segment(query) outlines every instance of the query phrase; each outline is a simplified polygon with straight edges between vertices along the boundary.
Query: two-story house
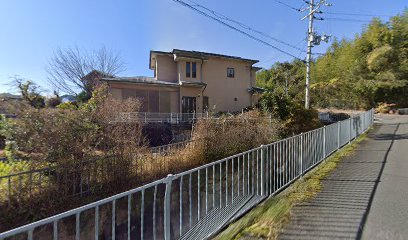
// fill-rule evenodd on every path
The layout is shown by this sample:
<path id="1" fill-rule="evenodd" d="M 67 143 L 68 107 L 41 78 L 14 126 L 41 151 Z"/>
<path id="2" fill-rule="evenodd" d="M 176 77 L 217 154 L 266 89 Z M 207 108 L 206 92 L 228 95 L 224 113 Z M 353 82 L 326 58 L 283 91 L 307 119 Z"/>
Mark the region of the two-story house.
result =
<path id="1" fill-rule="evenodd" d="M 154 77 L 124 77 L 102 78 L 102 80 L 108 83 L 110 91 L 114 97 L 125 99 L 130 97 L 139 98 L 143 104 L 141 111 L 166 113 L 173 112 L 181 113 L 204 112 L 209 110 L 217 112 L 222 111 L 230 111 L 228 112 L 240 111 L 244 108 L 255 105 L 258 100 L 258 94 L 263 90 L 255 86 L 256 73 L 260 68 L 252 66 L 259 61 L 237 57 L 218 54 L 194 51 L 188 51 L 175 49 L 171 52 L 151 51 L 150 55 L 149 68 L 154 71 Z"/>

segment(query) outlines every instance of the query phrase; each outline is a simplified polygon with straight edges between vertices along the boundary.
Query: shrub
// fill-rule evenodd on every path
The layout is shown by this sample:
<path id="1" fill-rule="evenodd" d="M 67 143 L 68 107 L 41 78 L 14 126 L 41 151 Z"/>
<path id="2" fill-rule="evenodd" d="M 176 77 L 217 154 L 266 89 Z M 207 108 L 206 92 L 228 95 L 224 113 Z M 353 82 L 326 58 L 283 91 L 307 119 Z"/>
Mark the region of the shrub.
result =
<path id="1" fill-rule="evenodd" d="M 54 108 L 61 104 L 61 102 L 59 98 L 60 97 L 50 97 L 52 98 L 48 98 L 46 101 L 46 106 L 52 108 Z"/>
<path id="2" fill-rule="evenodd" d="M 267 92 L 262 95 L 259 101 L 261 108 L 262 111 L 272 113 L 275 118 L 282 120 L 287 120 L 291 113 L 292 109 L 295 105 L 293 101 L 283 94 L 279 92 Z"/>
<path id="3" fill-rule="evenodd" d="M 4 132 L 7 140 L 13 143 L 13 155 L 29 160 L 34 165 L 47 163 L 52 165 L 56 170 L 69 174 L 79 174 L 79 165 L 90 160 L 99 159 L 104 159 L 104 163 L 108 164 L 111 171 L 106 181 L 114 181 L 128 177 L 132 177 L 128 173 L 135 158 L 135 153 L 144 148 L 145 142 L 141 133 L 142 125 L 135 120 L 123 119 L 119 117 L 121 113 L 138 111 L 140 104 L 136 99 L 130 99 L 123 101 L 115 99 L 106 94 L 106 88 L 95 92 L 94 98 L 79 108 L 71 103 L 60 104 L 56 109 L 38 109 L 30 107 L 21 108 L 16 119 L 8 122 Z"/>
<path id="4" fill-rule="evenodd" d="M 312 130 L 323 126 L 318 116 L 318 111 L 314 109 L 306 109 L 302 106 L 297 105 L 299 106 L 293 108 L 290 115 L 286 121 L 284 123 L 284 136 L 289 136 Z"/>
<path id="5" fill-rule="evenodd" d="M 29 170 L 29 164 L 25 161 L 8 161 L 4 162 L 0 161 L 0 176 L 4 176 L 20 172 Z M 1 180 L 5 180 L 4 181 L 7 179 L 0 179 L 0 185 L 2 184 Z"/>
<path id="6" fill-rule="evenodd" d="M 67 101 L 68 102 L 60 103 L 60 104 L 55 107 L 59 109 L 70 110 L 76 110 L 78 107 L 75 103 Z"/>
<path id="7" fill-rule="evenodd" d="M 280 126 L 279 122 L 263 115 L 257 111 L 252 111 L 234 116 L 222 117 L 218 119 L 205 119 L 199 120 L 194 129 L 192 135 L 194 140 L 198 140 L 204 142 L 195 148 L 196 156 L 191 158 L 199 161 L 199 163 L 206 163 L 245 151 L 258 146 L 269 143 L 278 138 Z"/>
<path id="8" fill-rule="evenodd" d="M 2 114 L 0 114 L 0 150 L 3 149 L 4 149 L 5 145 L 5 137 L 3 132 L 6 124 L 6 117 Z"/>
<path id="9" fill-rule="evenodd" d="M 300 104 L 291 99 L 281 92 L 280 91 L 276 91 L 263 94 L 260 99 L 260 105 L 262 110 L 266 112 L 270 112 L 273 116 L 283 122 L 283 128 L 281 132 L 283 138 L 285 137 L 309 131 L 317 128 L 323 126 L 319 119 L 318 115 L 318 111 L 313 109 L 306 109 Z"/>
<path id="10" fill-rule="evenodd" d="M 390 111 L 394 109 L 396 106 L 396 104 L 383 103 L 379 103 L 376 109 L 375 108 L 376 113 L 384 113 L 382 114 L 390 113 Z"/>

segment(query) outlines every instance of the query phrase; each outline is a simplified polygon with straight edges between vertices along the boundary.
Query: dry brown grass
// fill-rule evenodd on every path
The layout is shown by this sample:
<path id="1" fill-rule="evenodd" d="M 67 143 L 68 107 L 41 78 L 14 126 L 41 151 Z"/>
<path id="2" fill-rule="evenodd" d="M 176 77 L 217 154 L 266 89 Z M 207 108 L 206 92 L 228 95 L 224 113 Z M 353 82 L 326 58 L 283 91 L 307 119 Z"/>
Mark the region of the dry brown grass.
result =
<path id="1" fill-rule="evenodd" d="M 118 115 L 112 115 L 112 109 L 123 112 L 132 111 L 137 105 L 133 102 L 118 102 L 112 100 L 104 103 L 98 103 L 95 115 L 92 115 L 92 122 L 101 128 L 94 135 L 98 137 L 98 142 L 88 140 L 95 136 L 86 135 L 85 142 L 79 140 L 73 144 L 79 148 L 80 144 L 87 143 L 86 154 L 75 152 L 74 156 L 83 157 L 69 163 L 67 155 L 57 162 L 56 171 L 42 180 L 48 184 L 40 191 L 23 186 L 18 196 L 13 197 L 9 203 L 3 200 L 0 204 L 3 217 L 0 226 L 1 230 L 9 229 L 16 226 L 109 196 L 113 194 L 131 189 L 165 176 L 170 173 L 174 174 L 207 163 L 268 143 L 278 138 L 281 126 L 278 122 L 274 121 L 258 112 L 254 111 L 235 116 L 200 120 L 194 127 L 192 142 L 188 143 L 184 148 L 172 150 L 163 154 L 151 154 L 145 146 L 140 123 L 114 118 Z M 80 176 L 85 176 L 90 187 L 90 192 L 81 197 L 72 195 L 73 192 L 78 191 Z M 18 218 L 13 214 L 17 211 L 19 212 Z M 75 114 L 69 109 L 69 113 Z"/>

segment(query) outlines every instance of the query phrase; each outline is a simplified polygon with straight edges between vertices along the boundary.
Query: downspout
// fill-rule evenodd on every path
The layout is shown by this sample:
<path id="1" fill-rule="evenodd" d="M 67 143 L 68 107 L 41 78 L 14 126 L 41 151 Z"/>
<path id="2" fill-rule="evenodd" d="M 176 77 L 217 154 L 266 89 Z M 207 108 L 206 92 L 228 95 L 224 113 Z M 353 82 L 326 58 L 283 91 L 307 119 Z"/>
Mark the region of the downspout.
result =
<path id="1" fill-rule="evenodd" d="M 251 90 L 253 86 L 252 83 L 252 75 L 253 67 L 251 64 L 250 71 L 250 88 Z M 252 108 L 253 105 L 253 96 L 251 95 L 253 95 L 250 91 L 250 104 Z"/>
<path id="2" fill-rule="evenodd" d="M 203 61 L 205 60 L 201 59 L 200 70 L 200 80 L 202 84 L 203 82 Z M 206 88 L 207 85 L 206 84 L 202 90 L 201 95 L 202 97 L 201 98 L 202 102 L 201 100 L 202 104 L 201 105 L 202 107 L 202 111 L 204 111 L 204 104 L 203 106 L 204 100 L 204 92 Z"/>
<path id="3" fill-rule="evenodd" d="M 203 77 L 202 79 L 203 73 L 202 69 L 203 65 L 203 59 L 201 59 L 200 70 L 200 80 L 202 84 L 203 82 Z"/>
<path id="4" fill-rule="evenodd" d="M 179 61 L 177 61 L 177 66 L 178 76 L 179 92 L 178 90 L 179 98 L 179 111 L 177 112 L 182 113 L 182 97 L 181 93 L 182 89 L 181 84 L 181 62 Z"/>

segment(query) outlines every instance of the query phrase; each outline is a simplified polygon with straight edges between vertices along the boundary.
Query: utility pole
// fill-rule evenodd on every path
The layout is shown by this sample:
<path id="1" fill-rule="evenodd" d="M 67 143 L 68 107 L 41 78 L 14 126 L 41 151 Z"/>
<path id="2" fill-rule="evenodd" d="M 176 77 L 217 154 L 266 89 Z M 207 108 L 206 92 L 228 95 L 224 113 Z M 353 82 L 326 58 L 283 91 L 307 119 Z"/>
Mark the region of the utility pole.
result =
<path id="1" fill-rule="evenodd" d="M 306 66 L 306 71 L 305 100 L 305 108 L 308 109 L 310 108 L 310 97 L 309 93 L 310 89 L 310 71 L 311 57 L 312 45 L 313 37 L 313 33 L 314 7 L 314 0 L 310 0 L 309 7 L 309 20 L 308 31 L 308 35 L 307 39 L 308 39 L 307 47 Z"/>
<path id="2" fill-rule="evenodd" d="M 309 7 L 301 10 L 302 11 L 309 9 L 309 14 L 302 18 L 302 20 L 309 18 L 307 41 L 306 71 L 306 75 L 305 94 L 305 108 L 308 109 L 310 108 L 310 73 L 312 57 L 312 47 L 320 44 L 321 40 L 327 42 L 330 36 L 325 35 L 321 36 L 314 32 L 313 23 L 314 23 L 314 19 L 319 20 L 323 20 L 323 18 L 316 18 L 314 15 L 317 13 L 323 13 L 319 10 L 322 5 L 327 6 L 332 6 L 325 1 L 327 0 L 321 0 L 315 5 L 314 0 L 304 1 L 309 4 Z"/>

